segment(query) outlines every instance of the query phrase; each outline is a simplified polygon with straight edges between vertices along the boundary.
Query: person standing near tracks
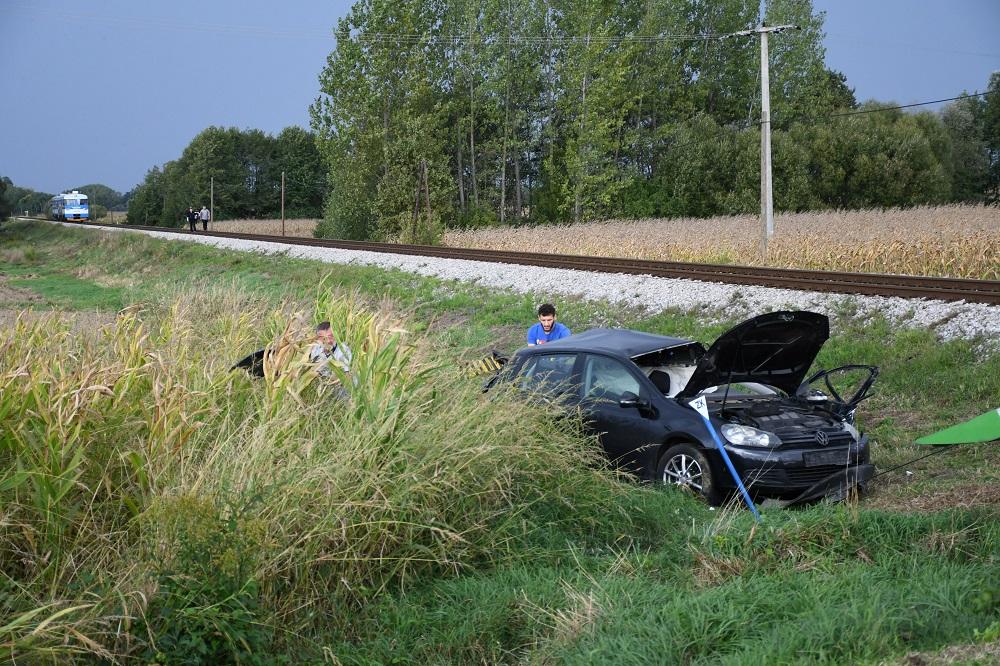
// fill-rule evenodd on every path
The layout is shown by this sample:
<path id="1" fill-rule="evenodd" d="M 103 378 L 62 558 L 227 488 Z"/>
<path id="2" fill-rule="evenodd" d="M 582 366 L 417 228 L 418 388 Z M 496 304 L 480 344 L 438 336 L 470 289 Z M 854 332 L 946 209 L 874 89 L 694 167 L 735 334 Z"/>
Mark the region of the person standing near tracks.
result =
<path id="1" fill-rule="evenodd" d="M 210 219 L 211 215 L 210 211 L 207 207 L 203 205 L 198 214 L 197 214 L 201 221 L 203 226 L 203 230 L 206 231 L 208 230 L 208 223 Z"/>
<path id="2" fill-rule="evenodd" d="M 196 224 L 198 217 L 198 212 L 197 214 L 190 205 L 186 214 L 186 218 L 191 232 L 196 232 Z"/>
<path id="3" fill-rule="evenodd" d="M 571 336 L 571 332 L 568 327 L 556 321 L 556 310 L 552 304 L 547 303 L 540 306 L 537 311 L 538 321 L 527 332 L 527 345 L 532 346 L 546 343 Z"/>

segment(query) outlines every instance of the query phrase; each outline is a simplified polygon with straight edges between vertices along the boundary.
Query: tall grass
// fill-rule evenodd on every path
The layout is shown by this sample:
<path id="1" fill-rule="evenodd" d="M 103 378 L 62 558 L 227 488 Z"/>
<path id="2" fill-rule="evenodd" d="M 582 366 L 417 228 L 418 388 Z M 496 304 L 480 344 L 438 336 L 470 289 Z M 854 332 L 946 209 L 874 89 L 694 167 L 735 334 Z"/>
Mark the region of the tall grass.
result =
<path id="1" fill-rule="evenodd" d="M 767 260 L 762 260 L 759 250 L 760 225 L 757 216 L 739 216 L 704 219 L 617 220 L 565 226 L 501 227 L 445 233 L 444 244 L 451 246 L 659 260 L 710 262 L 836 270 L 1000 279 L 1000 208 L 993 206 L 949 205 L 908 209 L 885 209 L 788 213 L 776 215 L 774 236 L 769 243 Z"/>
<path id="2" fill-rule="evenodd" d="M 272 312 L 253 306 L 252 295 L 220 287 L 199 292 L 166 290 L 141 308 L 127 309 L 102 331 L 75 336 L 60 316 L 18 318 L 0 351 L 0 562 L 2 598 L 0 649 L 7 659 L 60 661 L 82 653 L 107 659 L 239 661 L 251 664 L 276 650 L 299 648 L 315 626 L 343 627 L 354 609 L 427 574 L 445 575 L 530 556 L 537 531 L 557 525 L 582 538 L 600 528 L 619 489 L 597 466 L 583 438 L 542 411 L 513 405 L 503 394 L 485 401 L 468 381 L 435 361 L 433 350 L 390 316 L 365 310 L 351 298 L 327 289 L 319 295 L 313 316 L 331 320 L 338 336 L 355 350 L 351 374 L 321 381 L 306 359 L 312 319 L 290 314 L 292 303 Z M 274 351 L 260 382 L 228 369 L 237 356 L 267 341 Z"/>

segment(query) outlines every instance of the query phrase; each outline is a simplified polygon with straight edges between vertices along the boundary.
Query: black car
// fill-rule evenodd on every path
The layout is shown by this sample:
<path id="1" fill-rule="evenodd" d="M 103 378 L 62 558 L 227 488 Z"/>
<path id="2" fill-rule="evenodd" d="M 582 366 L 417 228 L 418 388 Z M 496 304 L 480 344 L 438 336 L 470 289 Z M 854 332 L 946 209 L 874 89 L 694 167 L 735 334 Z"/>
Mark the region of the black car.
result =
<path id="1" fill-rule="evenodd" d="M 707 351 L 699 342 L 630 330 L 594 329 L 549 344 L 521 349 L 486 387 L 509 380 L 532 395 L 543 396 L 582 413 L 586 425 L 597 434 L 611 462 L 648 480 L 688 486 L 715 504 L 736 487 L 703 417 L 688 403 L 700 395 L 706 398 L 711 423 L 745 485 L 754 493 L 808 499 L 838 494 L 871 478 L 868 438 L 854 427 L 854 408 L 866 397 L 878 373 L 877 367 L 854 365 L 819 372 L 806 380 L 806 374 L 829 334 L 828 317 L 813 312 L 771 312 L 744 322 L 718 338 Z M 841 396 L 845 383 L 853 388 L 849 397 Z"/>

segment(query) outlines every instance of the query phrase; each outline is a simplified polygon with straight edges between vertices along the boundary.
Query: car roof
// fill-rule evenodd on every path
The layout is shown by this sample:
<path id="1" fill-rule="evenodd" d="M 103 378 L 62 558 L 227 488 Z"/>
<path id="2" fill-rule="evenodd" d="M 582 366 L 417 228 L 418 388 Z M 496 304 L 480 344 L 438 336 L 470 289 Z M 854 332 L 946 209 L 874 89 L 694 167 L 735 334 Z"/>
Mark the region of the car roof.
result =
<path id="1" fill-rule="evenodd" d="M 596 328 L 533 348 L 537 351 L 593 351 L 624 355 L 630 358 L 677 346 L 692 344 L 689 340 L 625 329 Z"/>

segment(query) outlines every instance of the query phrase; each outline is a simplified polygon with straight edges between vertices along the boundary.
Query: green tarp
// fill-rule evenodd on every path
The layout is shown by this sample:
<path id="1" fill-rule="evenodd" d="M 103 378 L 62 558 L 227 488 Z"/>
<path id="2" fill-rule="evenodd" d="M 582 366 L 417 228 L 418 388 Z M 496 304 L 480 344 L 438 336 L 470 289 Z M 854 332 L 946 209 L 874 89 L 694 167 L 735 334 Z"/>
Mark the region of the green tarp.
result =
<path id="1" fill-rule="evenodd" d="M 959 424 L 950 427 L 916 440 L 917 445 L 943 445 L 987 442 L 1000 439 L 1000 408 L 998 408 Z"/>

